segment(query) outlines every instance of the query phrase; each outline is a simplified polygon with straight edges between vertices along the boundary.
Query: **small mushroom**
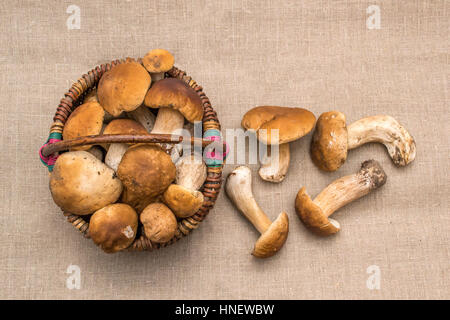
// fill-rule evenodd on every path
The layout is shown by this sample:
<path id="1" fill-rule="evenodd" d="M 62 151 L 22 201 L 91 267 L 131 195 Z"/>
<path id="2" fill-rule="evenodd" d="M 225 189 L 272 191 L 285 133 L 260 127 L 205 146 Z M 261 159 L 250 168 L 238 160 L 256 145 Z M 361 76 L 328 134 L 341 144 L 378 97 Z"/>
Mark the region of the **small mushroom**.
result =
<path id="1" fill-rule="evenodd" d="M 124 191 L 122 195 L 122 201 L 130 205 L 140 212 L 149 204 L 153 202 L 157 196 L 163 193 L 174 180 L 176 172 L 175 166 L 172 162 L 170 156 L 163 151 L 160 146 L 148 144 L 141 144 L 132 146 L 126 151 L 118 168 L 117 173 L 124 186 Z"/>
<path id="2" fill-rule="evenodd" d="M 345 115 L 337 111 L 331 111 L 322 114 L 318 120 L 311 144 L 311 157 L 316 166 L 325 171 L 336 171 L 346 160 L 348 151 L 370 142 L 376 142 L 384 144 L 395 165 L 400 166 L 405 166 L 414 160 L 416 153 L 415 141 L 405 128 L 396 120 L 392 116 L 382 115 L 368 117 L 358 120 L 347 127 Z"/>
<path id="3" fill-rule="evenodd" d="M 307 193 L 305 187 L 301 188 L 296 197 L 295 204 L 296 213 L 305 225 L 308 228 L 319 235 L 325 236 L 337 233 L 340 229 L 340 225 L 336 220 L 327 218 L 337 210 L 349 203 L 366 195 L 370 192 L 384 185 L 387 179 L 385 172 L 377 161 L 373 160 L 369 160 L 362 163 L 360 171 L 354 174 L 340 178 L 329 185 L 312 201 L 310 197 Z"/>
<path id="4" fill-rule="evenodd" d="M 289 143 L 298 139 L 309 133 L 313 129 L 315 121 L 315 116 L 307 110 L 300 108 L 295 108 L 271 106 L 260 106 L 252 109 L 245 114 L 241 123 L 242 127 L 248 130 L 254 131 L 257 135 L 258 140 L 267 145 L 279 145 L 279 150 L 278 159 L 272 157 L 272 150 L 268 151 L 267 156 L 263 159 L 259 174 L 263 180 L 276 183 L 283 181 L 287 173 L 289 167 L 290 157 Z M 278 140 L 273 135 L 272 130 L 278 130 Z"/>
<path id="5" fill-rule="evenodd" d="M 133 242 L 136 235 L 138 224 L 138 218 L 135 210 L 127 204 L 118 203 L 107 206 L 95 212 L 90 219 L 89 228 L 89 234 L 95 244 L 101 247 L 101 249 L 107 253 L 114 253 L 122 250 L 130 246 Z"/>
<path id="6" fill-rule="evenodd" d="M 181 218 L 188 217 L 196 213 L 202 205 L 204 201 L 204 197 L 202 192 L 198 191 L 202 186 L 207 176 L 207 167 L 200 156 L 191 155 L 182 157 L 176 164 L 176 184 L 170 185 L 163 195 L 164 202 L 170 207 L 177 217 Z"/>
<path id="7" fill-rule="evenodd" d="M 102 134 L 113 134 L 136 135 L 145 135 L 149 133 L 146 130 L 142 125 L 135 121 L 130 119 L 115 119 L 108 124 L 104 130 Z M 129 144 L 125 143 L 113 143 L 108 146 L 106 146 L 107 152 L 105 159 L 105 163 L 111 168 L 115 171 L 117 171 L 120 162 L 122 158 L 129 146 Z"/>
<path id="8" fill-rule="evenodd" d="M 225 189 L 228 196 L 241 213 L 250 221 L 261 234 L 255 245 L 252 255 L 261 258 L 266 258 L 272 256 L 281 249 L 285 242 L 289 231 L 289 221 L 286 213 L 283 211 L 273 223 L 262 210 L 254 198 L 252 191 L 252 177 L 250 169 L 245 166 L 239 166 L 228 175 Z"/>
<path id="9" fill-rule="evenodd" d="M 139 107 L 133 111 L 127 113 L 128 117 L 136 121 L 142 125 L 147 131 L 149 134 L 152 130 L 156 119 L 156 117 L 148 108 L 144 106 Z"/>
<path id="10" fill-rule="evenodd" d="M 97 210 L 117 201 L 122 191 L 122 183 L 111 169 L 93 155 L 85 151 L 75 151 L 63 153 L 59 156 L 55 164 L 50 177 L 50 189 L 55 203 L 64 211 L 79 215 L 91 214 Z"/>
<path id="11" fill-rule="evenodd" d="M 84 136 L 93 135 L 97 135 L 101 133 L 105 113 L 101 105 L 97 102 L 87 102 L 77 107 L 71 114 L 67 120 L 63 130 L 63 140 L 69 140 Z M 82 146 L 73 148 L 73 150 L 88 150 L 93 146 L 89 145 L 87 146 Z"/>
<path id="12" fill-rule="evenodd" d="M 144 56 L 142 62 L 144 66 L 151 75 L 152 81 L 155 82 L 164 79 L 164 73 L 168 71 L 173 68 L 174 62 L 174 58 L 172 54 L 168 51 L 164 49 L 153 49 Z"/>
<path id="13" fill-rule="evenodd" d="M 140 215 L 140 220 L 144 227 L 144 231 L 147 238 L 152 241 L 158 243 L 163 243 L 167 242 L 173 238 L 177 229 L 177 221 L 175 216 L 171 210 L 165 205 L 161 203 L 152 203 L 145 208 Z"/>
<path id="14" fill-rule="evenodd" d="M 123 111 L 128 112 L 135 110 L 141 105 L 150 86 L 151 82 L 150 76 L 143 66 L 136 62 L 128 61 L 128 62 L 117 65 L 103 75 L 100 80 L 98 85 L 97 94 L 101 106 L 114 117 L 118 117 Z"/>

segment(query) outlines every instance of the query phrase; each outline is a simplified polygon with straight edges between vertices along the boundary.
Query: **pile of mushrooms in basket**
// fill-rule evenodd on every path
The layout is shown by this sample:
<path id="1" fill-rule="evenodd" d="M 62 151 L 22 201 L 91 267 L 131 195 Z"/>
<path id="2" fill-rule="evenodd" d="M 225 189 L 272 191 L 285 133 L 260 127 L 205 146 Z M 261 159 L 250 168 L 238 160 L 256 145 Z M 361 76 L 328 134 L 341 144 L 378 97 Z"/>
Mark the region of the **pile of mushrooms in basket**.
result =
<path id="1" fill-rule="evenodd" d="M 88 237 L 108 254 L 129 248 L 138 234 L 143 233 L 152 243 L 163 244 L 171 240 L 177 231 L 179 220 L 194 215 L 204 203 L 204 197 L 200 190 L 207 177 L 207 168 L 201 154 L 187 149 L 180 148 L 181 144 L 172 143 L 174 135 L 186 130 L 192 131 L 192 123 L 202 121 L 204 111 L 200 96 L 185 81 L 164 75 L 173 67 L 174 58 L 168 51 L 161 49 L 151 50 L 140 62 L 131 59 L 116 65 L 101 76 L 97 86 L 84 97 L 82 104 L 76 107 L 64 124 L 60 144 L 70 142 L 71 146 L 67 152 L 60 153 L 52 167 L 50 178 L 50 189 L 54 202 L 65 212 L 82 217 L 89 222 Z M 113 143 L 105 142 L 112 135 L 123 138 Z"/>

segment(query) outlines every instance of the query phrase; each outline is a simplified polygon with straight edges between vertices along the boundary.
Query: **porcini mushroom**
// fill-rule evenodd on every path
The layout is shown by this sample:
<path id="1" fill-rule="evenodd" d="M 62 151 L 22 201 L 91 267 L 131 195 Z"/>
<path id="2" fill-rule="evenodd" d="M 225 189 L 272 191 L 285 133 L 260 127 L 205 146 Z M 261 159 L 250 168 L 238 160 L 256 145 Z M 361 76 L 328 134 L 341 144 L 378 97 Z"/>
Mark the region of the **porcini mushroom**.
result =
<path id="1" fill-rule="evenodd" d="M 278 145 L 279 149 L 278 159 L 273 158 L 271 148 L 267 153 L 267 157 L 263 159 L 259 174 L 262 179 L 271 182 L 278 183 L 284 180 L 289 167 L 290 155 L 289 143 L 298 139 L 309 133 L 313 129 L 315 121 L 315 116 L 307 110 L 300 108 L 296 108 L 272 106 L 259 106 L 248 111 L 244 116 L 241 123 L 242 127 L 255 132 L 259 141 L 268 146 L 273 145 Z M 278 139 L 276 139 L 276 134 L 271 130 L 278 130 Z"/>
<path id="2" fill-rule="evenodd" d="M 59 156 L 55 164 L 50 177 L 50 190 L 55 203 L 64 211 L 79 215 L 83 215 L 90 214 L 97 210 L 117 201 L 122 191 L 122 183 L 111 169 L 93 155 L 85 151 L 74 151 L 64 153 Z"/>
<path id="3" fill-rule="evenodd" d="M 155 82 L 164 79 L 164 73 L 168 71 L 173 68 L 174 62 L 174 58 L 172 54 L 168 51 L 164 49 L 153 49 L 146 54 L 142 60 L 142 63 L 147 70 L 151 75 L 152 81 Z"/>
<path id="4" fill-rule="evenodd" d="M 255 257 L 264 258 L 272 256 L 281 249 L 285 242 L 289 231 L 289 221 L 286 213 L 283 211 L 273 223 L 262 210 L 254 198 L 252 190 L 252 177 L 250 169 L 245 166 L 239 166 L 228 175 L 225 189 L 228 196 L 241 213 L 250 221 L 261 234 L 255 245 L 252 253 Z"/>
<path id="5" fill-rule="evenodd" d="M 348 150 L 356 148 L 366 143 L 372 142 L 376 142 L 384 144 L 395 165 L 400 166 L 405 166 L 414 160 L 416 153 L 415 141 L 405 128 L 396 120 L 392 116 L 380 115 L 363 118 L 353 123 L 347 127 L 345 115 L 338 111 L 331 111 L 322 114 L 318 120 L 311 144 L 311 157 L 316 166 L 325 171 L 335 171 L 345 162 Z"/>
<path id="6" fill-rule="evenodd" d="M 136 235 L 138 224 L 138 218 L 134 209 L 127 204 L 117 203 L 107 206 L 95 212 L 90 219 L 89 228 L 89 235 L 96 245 L 100 246 L 102 250 L 108 253 L 114 253 L 130 246 L 134 240 Z"/>
<path id="7" fill-rule="evenodd" d="M 152 130 L 156 119 L 156 117 L 150 110 L 150 109 L 144 106 L 139 107 L 133 111 L 127 113 L 128 117 L 136 121 L 142 125 L 147 131 L 149 134 Z"/>
<path id="8" fill-rule="evenodd" d="M 369 160 L 362 163 L 361 168 L 357 173 L 341 178 L 328 185 L 313 201 L 307 193 L 305 187 L 301 188 L 296 197 L 295 204 L 296 213 L 305 225 L 308 228 L 319 235 L 325 236 L 337 233 L 340 229 L 340 224 L 335 220 L 328 217 L 342 207 L 349 203 L 366 195 L 370 192 L 384 185 L 387 179 L 385 172 L 377 161 L 373 160 Z"/>
<path id="9" fill-rule="evenodd" d="M 172 162 L 170 156 L 164 152 L 162 148 L 156 145 L 144 144 L 130 146 L 123 156 L 118 168 L 117 173 L 124 186 L 124 191 L 122 195 L 122 201 L 130 205 L 140 212 L 149 204 L 154 201 L 157 196 L 163 193 L 175 178 L 176 171 L 175 166 Z"/>
<path id="10" fill-rule="evenodd" d="M 93 135 L 97 135 L 101 132 L 105 113 L 101 105 L 97 102 L 87 102 L 77 107 L 71 114 L 67 120 L 63 130 L 63 140 L 69 140 L 84 136 Z M 73 148 L 73 150 L 87 150 L 91 148 L 91 145 L 87 145 Z"/>
<path id="11" fill-rule="evenodd" d="M 145 208 L 140 215 L 140 220 L 144 227 L 144 231 L 147 238 L 152 241 L 158 243 L 164 243 L 169 241 L 174 236 L 177 229 L 177 221 L 175 216 L 171 210 L 165 205 L 161 203 L 152 203 Z"/>
<path id="12" fill-rule="evenodd" d="M 181 218 L 188 217 L 196 213 L 200 208 L 204 202 L 204 198 L 202 192 L 198 191 L 203 184 L 207 176 L 207 170 L 201 156 L 190 155 L 182 157 L 176 164 L 176 184 L 170 185 L 163 195 L 164 202 L 170 207 L 177 217 Z"/>
<path id="13" fill-rule="evenodd" d="M 109 123 L 106 127 L 103 132 L 104 135 L 111 134 L 136 135 L 144 135 L 148 134 L 147 130 L 143 126 L 137 122 L 133 120 L 129 119 L 115 119 Z M 105 158 L 105 163 L 111 168 L 115 171 L 117 171 L 120 162 L 122 158 L 129 146 L 129 144 L 125 143 L 111 143 L 107 148 L 107 152 Z"/>
<path id="14" fill-rule="evenodd" d="M 103 162 L 104 154 L 104 149 L 99 146 L 95 145 L 88 150 L 86 151 L 88 152 L 95 156 L 98 159 Z"/>
<path id="15" fill-rule="evenodd" d="M 119 116 L 123 111 L 128 112 L 135 110 L 141 105 L 150 86 L 151 82 L 151 77 L 142 65 L 136 62 L 128 61 L 128 62 L 117 65 L 103 75 L 99 82 L 97 92 L 98 100 L 105 110 L 115 117 Z"/>

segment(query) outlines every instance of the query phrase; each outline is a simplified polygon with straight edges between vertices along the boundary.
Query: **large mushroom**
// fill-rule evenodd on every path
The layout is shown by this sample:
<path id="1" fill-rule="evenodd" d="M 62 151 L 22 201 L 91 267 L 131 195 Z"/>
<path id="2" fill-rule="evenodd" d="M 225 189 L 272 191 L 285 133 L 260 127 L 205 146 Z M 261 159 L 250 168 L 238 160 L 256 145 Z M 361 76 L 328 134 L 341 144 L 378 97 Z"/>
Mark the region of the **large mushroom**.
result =
<path id="1" fill-rule="evenodd" d="M 392 116 L 382 115 L 372 116 L 361 119 L 346 127 L 346 119 L 344 114 L 338 111 L 330 111 L 322 114 L 318 120 L 311 144 L 311 157 L 316 166 L 325 171 L 336 171 L 346 160 L 348 151 L 370 142 L 376 142 L 384 144 L 395 165 L 400 166 L 405 166 L 414 160 L 416 153 L 415 141 L 405 128 L 396 120 Z"/>
<path id="2" fill-rule="evenodd" d="M 105 112 L 101 105 L 97 102 L 92 102 L 87 102 L 77 107 L 71 114 L 67 120 L 63 130 L 63 140 L 69 140 L 84 136 L 93 135 L 97 135 L 101 132 L 103 124 Z M 88 145 L 86 146 L 74 147 L 73 150 L 88 150 L 93 146 Z"/>
<path id="3" fill-rule="evenodd" d="M 130 119 L 115 119 L 110 122 L 106 127 L 103 132 L 104 135 L 111 134 L 134 135 L 147 135 L 148 133 L 146 129 L 142 125 L 135 121 Z M 111 168 L 115 171 L 117 171 L 120 162 L 122 158 L 129 146 L 129 144 L 125 143 L 113 143 L 106 147 L 107 151 L 105 158 L 105 163 Z"/>
<path id="4" fill-rule="evenodd" d="M 241 124 L 244 128 L 255 132 L 259 141 L 269 146 L 274 145 L 278 145 L 279 149 L 278 159 L 274 158 L 271 149 L 268 150 L 267 155 L 263 160 L 259 172 L 260 177 L 264 180 L 276 183 L 283 181 L 288 171 L 290 159 L 290 154 L 289 143 L 298 139 L 309 133 L 313 129 L 315 121 L 315 117 L 310 111 L 300 108 L 296 108 L 272 106 L 260 106 L 252 109 L 245 114 L 242 120 Z M 271 130 L 278 130 L 278 135 L 274 132 Z"/>
<path id="5" fill-rule="evenodd" d="M 129 112 L 135 110 L 141 105 L 150 86 L 151 82 L 151 77 L 142 65 L 133 61 L 128 61 L 114 67 L 103 75 L 99 82 L 97 92 L 98 99 L 103 108 L 113 116 L 117 117 L 123 112 Z"/>
<path id="6" fill-rule="evenodd" d="M 252 255 L 259 258 L 266 258 L 272 256 L 280 250 L 284 244 L 287 238 L 289 229 L 289 221 L 286 213 L 282 212 L 274 222 L 270 220 L 257 203 L 253 195 L 251 182 L 252 178 L 251 172 L 249 168 L 245 166 L 239 166 L 228 175 L 225 189 L 228 196 L 241 213 L 250 221 L 261 234 L 254 247 Z"/>
<path id="7" fill-rule="evenodd" d="M 196 213 L 200 208 L 204 202 L 204 198 L 202 192 L 198 191 L 203 184 L 207 176 L 207 168 L 201 156 L 197 156 L 193 155 L 182 157 L 176 164 L 176 184 L 171 184 L 163 195 L 164 202 L 170 207 L 177 217 L 181 218 L 188 217 Z"/>
<path id="8" fill-rule="evenodd" d="M 122 201 L 134 207 L 139 213 L 149 204 L 155 201 L 158 195 L 162 194 L 172 182 L 175 178 L 176 170 L 169 155 L 164 152 L 162 148 L 156 145 L 148 144 L 140 144 L 129 147 L 123 156 L 118 168 L 117 173 L 124 186 L 124 191 L 122 195 Z"/>
<path id="9" fill-rule="evenodd" d="M 164 79 L 164 73 L 168 71 L 173 68 L 174 62 L 174 58 L 172 54 L 168 51 L 164 49 L 153 49 L 146 54 L 142 60 L 143 65 L 151 75 L 152 81 L 155 82 Z"/>
<path id="10" fill-rule="evenodd" d="M 296 197 L 295 204 L 296 213 L 308 229 L 319 235 L 324 236 L 335 234 L 340 230 L 340 225 L 336 220 L 328 218 L 337 210 L 349 203 L 366 195 L 370 192 L 384 185 L 387 179 L 385 172 L 377 161 L 373 160 L 369 160 L 362 163 L 361 168 L 357 173 L 343 177 L 328 185 L 313 201 L 307 193 L 305 187 L 301 188 Z"/>
<path id="11" fill-rule="evenodd" d="M 135 210 L 127 204 L 117 203 L 107 206 L 95 212 L 90 219 L 89 228 L 89 234 L 94 243 L 101 247 L 106 253 L 114 253 L 130 246 L 135 238 L 138 225 L 138 218 Z"/>
<path id="12" fill-rule="evenodd" d="M 79 215 L 85 215 L 93 213 L 93 212 L 117 201 L 122 191 L 122 183 L 111 169 L 93 155 L 85 151 L 74 151 L 64 153 L 59 156 L 55 164 L 50 177 L 50 189 L 54 202 L 64 211 Z"/>
<path id="13" fill-rule="evenodd" d="M 165 205 L 157 202 L 149 205 L 144 209 L 140 215 L 140 220 L 142 223 L 144 228 L 144 232 L 147 238 L 152 241 L 158 243 L 164 243 L 169 241 L 174 236 L 177 229 L 177 221 L 175 216 L 171 210 Z"/>

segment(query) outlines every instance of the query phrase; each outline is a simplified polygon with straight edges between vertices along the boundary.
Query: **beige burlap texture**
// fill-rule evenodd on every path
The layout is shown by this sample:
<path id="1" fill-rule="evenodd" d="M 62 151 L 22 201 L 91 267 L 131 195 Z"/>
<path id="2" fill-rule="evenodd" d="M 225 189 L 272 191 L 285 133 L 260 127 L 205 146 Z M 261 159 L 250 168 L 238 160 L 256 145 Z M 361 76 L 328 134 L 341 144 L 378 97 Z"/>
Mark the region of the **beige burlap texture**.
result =
<path id="1" fill-rule="evenodd" d="M 116 299 L 304 299 L 450 298 L 449 131 L 449 1 L 238 1 L 32 1 L 0 1 L 0 126 L 2 151 L 0 155 L 0 298 Z M 223 128 L 238 128 L 243 114 L 256 105 L 298 106 L 310 109 L 317 117 L 323 112 L 336 109 L 346 113 L 348 123 L 369 115 L 388 114 L 399 120 L 414 136 L 417 146 L 417 159 L 405 168 L 395 168 L 383 146 L 371 144 L 352 151 L 341 169 L 333 173 L 319 171 L 308 156 L 311 134 L 291 145 L 291 165 L 287 178 L 280 184 L 265 183 L 257 176 L 257 165 L 252 165 L 255 198 L 272 220 L 284 209 L 290 217 L 290 233 L 284 248 L 272 259 L 258 260 L 249 254 L 259 234 L 236 210 L 222 191 L 214 209 L 197 230 L 174 245 L 151 253 L 123 253 L 108 255 L 84 238 L 66 221 L 49 194 L 47 169 L 40 163 L 37 152 L 47 137 L 53 114 L 63 94 L 76 79 L 96 65 L 126 56 L 141 57 L 149 50 L 156 47 L 166 48 L 174 54 L 177 64 L 203 86 L 219 115 Z M 342 231 L 334 237 L 320 238 L 307 231 L 294 213 L 295 194 L 304 185 L 313 196 L 338 177 L 355 172 L 362 161 L 371 158 L 379 160 L 388 175 L 388 181 L 382 188 L 340 210 L 334 217 L 342 224 Z M 81 289 L 68 289 L 69 265 L 80 267 Z M 235 165 L 229 164 L 224 169 L 225 176 Z M 73 15 L 80 14 L 79 28 Z M 379 29 L 376 24 L 377 7 L 379 11 Z M 373 280 L 379 274 L 379 289 Z"/>

